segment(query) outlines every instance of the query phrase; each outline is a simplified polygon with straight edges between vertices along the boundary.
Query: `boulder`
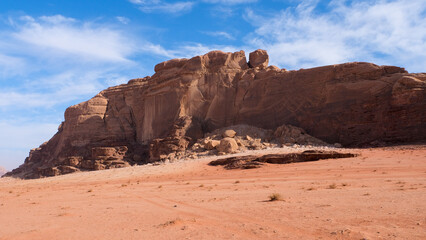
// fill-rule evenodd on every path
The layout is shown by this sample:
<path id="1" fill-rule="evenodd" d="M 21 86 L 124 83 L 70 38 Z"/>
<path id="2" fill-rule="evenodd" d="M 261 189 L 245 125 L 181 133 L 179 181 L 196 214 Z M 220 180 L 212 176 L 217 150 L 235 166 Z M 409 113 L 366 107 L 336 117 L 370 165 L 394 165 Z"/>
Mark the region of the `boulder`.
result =
<path id="1" fill-rule="evenodd" d="M 80 171 L 80 169 L 72 166 L 68 166 L 64 165 L 63 166 L 59 166 L 58 169 L 59 169 L 61 174 L 67 174 L 76 172 Z"/>
<path id="2" fill-rule="evenodd" d="M 323 146 L 328 144 L 327 143 L 308 134 L 307 134 L 305 130 L 301 128 L 289 125 L 283 125 L 281 126 L 280 126 L 275 130 L 274 135 L 275 139 L 284 145 L 289 144 L 315 145 L 319 145 Z"/>
<path id="3" fill-rule="evenodd" d="M 225 130 L 222 135 L 224 138 L 231 137 L 229 138 L 233 138 L 236 134 L 236 132 L 234 130 L 230 129 L 229 130 Z"/>
<path id="4" fill-rule="evenodd" d="M 93 170 L 103 170 L 107 168 L 104 164 L 97 162 L 96 161 L 93 165 Z"/>
<path id="5" fill-rule="evenodd" d="M 208 150 L 212 150 L 216 148 L 220 143 L 222 141 L 216 140 L 209 140 L 204 146 L 204 148 Z"/>
<path id="6" fill-rule="evenodd" d="M 102 159 L 115 158 L 122 159 L 128 150 L 129 149 L 125 146 L 118 146 L 114 147 L 98 147 L 92 148 L 92 159 Z"/>
<path id="7" fill-rule="evenodd" d="M 266 51 L 264 50 L 259 49 L 255 51 L 250 53 L 249 56 L 249 66 L 253 68 L 255 68 L 264 69 L 268 67 L 269 59 L 269 57 Z"/>
<path id="8" fill-rule="evenodd" d="M 335 143 L 332 145 L 336 148 L 342 148 L 342 145 L 339 143 Z"/>
<path id="9" fill-rule="evenodd" d="M 221 140 L 219 145 L 216 146 L 216 148 L 218 151 L 219 152 L 228 154 L 231 153 L 236 153 L 238 150 L 238 145 L 235 139 L 227 137 Z"/>
<path id="10" fill-rule="evenodd" d="M 69 157 L 68 157 L 66 162 L 68 166 L 77 167 L 83 159 L 81 156 L 71 156 Z"/>
<path id="11" fill-rule="evenodd" d="M 262 139 L 252 139 L 249 143 L 247 147 L 250 149 L 254 150 L 258 150 L 266 148 L 262 143 Z"/>

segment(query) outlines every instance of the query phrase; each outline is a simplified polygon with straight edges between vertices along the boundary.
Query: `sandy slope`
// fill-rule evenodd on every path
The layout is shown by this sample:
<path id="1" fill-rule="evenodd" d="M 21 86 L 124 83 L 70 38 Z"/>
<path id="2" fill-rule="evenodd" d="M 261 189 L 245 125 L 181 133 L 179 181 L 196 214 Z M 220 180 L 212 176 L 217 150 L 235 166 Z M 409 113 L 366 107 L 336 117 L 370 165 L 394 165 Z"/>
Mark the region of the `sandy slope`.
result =
<path id="1" fill-rule="evenodd" d="M 173 163 L 156 166 L 143 166 L 86 173 L 80 173 L 51 178 L 25 181 L 7 178 L 0 179 L 0 239 L 200 239 L 418 239 L 426 239 L 426 146 L 420 146 L 350 151 L 360 153 L 360 157 L 283 165 L 268 165 L 260 169 L 242 170 L 225 170 L 221 167 L 207 166 L 209 159 Z M 275 192 L 283 196 L 283 201 L 268 202 L 268 195 Z"/>

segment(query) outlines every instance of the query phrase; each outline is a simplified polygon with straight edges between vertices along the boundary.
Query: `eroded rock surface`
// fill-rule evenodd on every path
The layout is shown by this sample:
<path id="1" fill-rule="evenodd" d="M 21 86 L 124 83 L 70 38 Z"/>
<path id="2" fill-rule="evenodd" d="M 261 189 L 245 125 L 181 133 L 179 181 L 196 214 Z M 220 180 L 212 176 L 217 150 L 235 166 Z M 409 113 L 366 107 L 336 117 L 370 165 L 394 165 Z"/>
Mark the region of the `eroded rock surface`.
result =
<path id="1" fill-rule="evenodd" d="M 35 178 L 83 170 L 92 170 L 152 162 L 170 154 L 181 155 L 208 132 L 232 125 L 244 124 L 272 131 L 283 125 L 291 125 L 304 130 L 294 136 L 281 140 L 298 142 L 297 136 L 308 134 L 327 143 L 339 143 L 345 146 L 361 146 L 372 142 L 389 143 L 426 141 L 426 73 L 410 74 L 402 68 L 390 66 L 378 66 L 372 63 L 356 62 L 290 71 L 267 65 L 269 60 L 266 51 L 259 50 L 251 54 L 249 64 L 243 51 L 232 53 L 215 51 L 188 59 L 174 59 L 156 65 L 154 76 L 130 80 L 127 84 L 106 89 L 88 101 L 69 107 L 65 112 L 65 121 L 59 126 L 58 131 L 49 141 L 32 150 L 23 165 L 6 175 L 27 178 Z M 92 149 L 126 147 L 124 155 L 114 155 L 117 159 L 98 159 L 92 155 Z M 261 141 L 252 145 L 260 147 Z"/>

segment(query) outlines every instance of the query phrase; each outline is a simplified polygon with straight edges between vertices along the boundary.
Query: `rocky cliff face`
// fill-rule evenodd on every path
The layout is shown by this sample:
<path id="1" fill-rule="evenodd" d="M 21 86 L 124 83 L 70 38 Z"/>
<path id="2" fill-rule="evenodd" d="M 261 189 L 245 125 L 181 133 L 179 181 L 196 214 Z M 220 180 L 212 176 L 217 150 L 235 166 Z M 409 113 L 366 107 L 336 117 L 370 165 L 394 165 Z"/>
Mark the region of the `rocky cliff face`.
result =
<path id="1" fill-rule="evenodd" d="M 28 178 L 54 175 L 87 169 L 91 170 L 150 162 L 149 147 L 159 143 L 176 150 L 184 150 L 207 132 L 226 126 L 242 124 L 273 130 L 285 123 L 302 128 L 309 134 L 326 142 L 338 142 L 346 146 L 358 146 L 375 142 L 393 143 L 422 141 L 426 140 L 426 74 L 409 74 L 402 68 L 391 66 L 379 66 L 369 63 L 357 62 L 291 71 L 268 65 L 267 51 L 258 50 L 250 54 L 248 62 L 243 51 L 232 53 L 216 51 L 189 59 L 174 59 L 156 65 L 154 76 L 131 80 L 126 84 L 106 89 L 88 101 L 69 107 L 65 113 L 65 121 L 59 126 L 58 131 L 49 141 L 32 150 L 22 166 L 8 174 Z"/>

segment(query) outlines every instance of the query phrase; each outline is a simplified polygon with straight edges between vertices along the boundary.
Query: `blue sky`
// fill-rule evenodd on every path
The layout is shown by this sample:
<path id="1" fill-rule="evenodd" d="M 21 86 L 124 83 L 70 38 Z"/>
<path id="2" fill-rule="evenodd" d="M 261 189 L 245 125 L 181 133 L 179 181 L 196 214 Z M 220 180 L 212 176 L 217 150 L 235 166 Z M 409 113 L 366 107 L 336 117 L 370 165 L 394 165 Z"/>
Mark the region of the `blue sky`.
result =
<path id="1" fill-rule="evenodd" d="M 0 165 L 10 170 L 22 164 L 30 149 L 36 147 L 53 136 L 63 118 L 66 107 L 87 100 L 106 87 L 124 83 L 130 79 L 152 75 L 155 64 L 172 58 L 189 57 L 206 53 L 211 50 L 235 51 L 240 50 L 250 51 L 260 48 L 268 50 L 271 64 L 288 69 L 297 69 L 353 61 L 368 61 L 383 65 L 395 65 L 404 67 L 411 72 L 426 72 L 426 0 L 362 0 L 358 1 L 282 0 L 204 0 L 198 1 L 186 0 L 176 1 L 154 0 L 37 0 L 0 0 Z"/>

